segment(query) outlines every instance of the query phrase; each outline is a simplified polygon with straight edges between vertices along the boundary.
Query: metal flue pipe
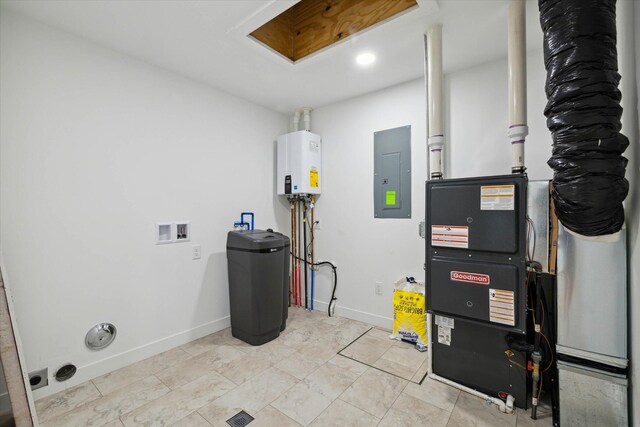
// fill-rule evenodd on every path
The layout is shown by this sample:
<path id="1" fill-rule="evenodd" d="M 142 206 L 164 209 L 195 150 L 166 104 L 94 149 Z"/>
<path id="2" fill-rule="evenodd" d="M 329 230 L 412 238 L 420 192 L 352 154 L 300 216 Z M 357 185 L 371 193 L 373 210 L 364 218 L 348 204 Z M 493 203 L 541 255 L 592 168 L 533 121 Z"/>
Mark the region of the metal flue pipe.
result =
<path id="1" fill-rule="evenodd" d="M 509 6 L 508 15 L 508 48 L 509 120 L 508 136 L 512 146 L 512 173 L 523 173 L 525 169 L 525 156 L 524 147 L 525 139 L 528 134 L 527 118 L 526 57 L 526 39 L 525 0 L 512 0 Z"/>
<path id="2" fill-rule="evenodd" d="M 428 32 L 426 39 L 427 73 L 427 93 L 428 115 L 428 132 L 429 162 L 430 179 L 443 179 L 442 160 L 442 152 L 445 140 L 444 137 L 444 123 L 443 80 L 442 45 L 442 26 L 438 24 L 433 26 Z"/>

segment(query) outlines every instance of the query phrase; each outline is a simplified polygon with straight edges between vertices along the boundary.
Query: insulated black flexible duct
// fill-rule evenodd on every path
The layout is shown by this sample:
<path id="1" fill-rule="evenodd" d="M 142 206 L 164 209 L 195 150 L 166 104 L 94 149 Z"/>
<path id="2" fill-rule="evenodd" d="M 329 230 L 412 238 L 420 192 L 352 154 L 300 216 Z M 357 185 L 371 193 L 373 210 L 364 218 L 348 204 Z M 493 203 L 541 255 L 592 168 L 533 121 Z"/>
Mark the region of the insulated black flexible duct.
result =
<path id="1" fill-rule="evenodd" d="M 544 59 L 547 72 L 546 91 L 548 102 L 544 112 L 553 141 L 553 152 L 548 164 L 554 170 L 553 192 L 556 214 L 565 227 L 582 235 L 593 236 L 609 234 L 619 231 L 624 221 L 623 201 L 628 193 L 628 181 L 624 178 L 627 161 L 622 155 L 629 144 L 627 137 L 620 133 L 622 109 L 620 105 L 621 94 L 618 88 L 620 77 L 617 70 L 615 0 L 539 0 L 540 20 L 544 36 Z"/>

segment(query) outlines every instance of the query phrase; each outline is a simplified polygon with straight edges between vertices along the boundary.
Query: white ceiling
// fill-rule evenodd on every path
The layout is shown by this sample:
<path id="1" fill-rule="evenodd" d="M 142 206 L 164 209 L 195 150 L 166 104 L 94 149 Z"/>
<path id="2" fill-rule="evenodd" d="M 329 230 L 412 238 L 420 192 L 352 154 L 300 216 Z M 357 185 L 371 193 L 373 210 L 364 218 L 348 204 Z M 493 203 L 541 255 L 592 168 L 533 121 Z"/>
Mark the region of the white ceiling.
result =
<path id="1" fill-rule="evenodd" d="M 131 0 L 125 1 L 103 0 L 64 0 L 52 1 L 30 0 L 0 0 L 1 6 L 114 49 L 275 110 L 288 113 L 302 107 L 318 107 L 417 78 L 423 75 L 423 33 L 435 22 L 443 23 L 444 63 L 446 73 L 506 56 L 507 0 L 418 0 L 420 7 L 388 22 L 352 37 L 295 65 L 247 38 L 246 34 L 294 4 L 296 0 L 221 0 L 197 1 Z M 538 21 L 537 2 L 529 0 L 527 4 L 527 40 L 529 49 L 540 48 L 542 35 Z M 377 55 L 377 62 L 366 69 L 356 65 L 354 56 L 361 51 L 371 51 Z"/>

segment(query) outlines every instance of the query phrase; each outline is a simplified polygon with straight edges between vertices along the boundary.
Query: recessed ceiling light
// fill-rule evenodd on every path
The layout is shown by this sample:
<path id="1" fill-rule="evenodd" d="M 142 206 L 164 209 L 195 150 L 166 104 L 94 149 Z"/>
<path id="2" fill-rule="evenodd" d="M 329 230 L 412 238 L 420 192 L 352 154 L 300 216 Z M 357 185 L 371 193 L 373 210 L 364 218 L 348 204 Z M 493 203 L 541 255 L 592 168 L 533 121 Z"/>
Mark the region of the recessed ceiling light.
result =
<path id="1" fill-rule="evenodd" d="M 374 63 L 376 58 L 374 54 L 372 53 L 362 53 L 356 57 L 356 61 L 359 65 L 364 66 L 370 65 L 370 64 Z"/>

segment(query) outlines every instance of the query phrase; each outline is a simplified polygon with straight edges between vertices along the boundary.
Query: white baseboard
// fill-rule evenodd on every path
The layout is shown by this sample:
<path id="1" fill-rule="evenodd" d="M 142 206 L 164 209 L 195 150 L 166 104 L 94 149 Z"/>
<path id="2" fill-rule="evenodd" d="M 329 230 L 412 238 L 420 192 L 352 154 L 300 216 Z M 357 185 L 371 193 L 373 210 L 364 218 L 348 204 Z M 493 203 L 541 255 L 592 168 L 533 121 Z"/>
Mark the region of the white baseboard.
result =
<path id="1" fill-rule="evenodd" d="M 98 361 L 93 362 L 84 366 L 78 366 L 77 372 L 72 379 L 64 382 L 57 382 L 54 377 L 55 372 L 49 372 L 49 385 L 33 392 L 33 398 L 37 400 L 76 385 L 150 357 L 199 338 L 221 330 L 230 326 L 230 316 L 221 318 L 199 326 L 123 352 Z"/>
<path id="2" fill-rule="evenodd" d="M 388 330 L 393 330 L 393 318 L 386 317 L 371 313 L 358 310 L 338 305 L 334 306 L 334 313 L 339 316 L 363 322 Z M 321 309 L 326 312 L 328 307 L 328 303 L 323 301 L 314 300 L 314 309 L 319 310 Z"/>

